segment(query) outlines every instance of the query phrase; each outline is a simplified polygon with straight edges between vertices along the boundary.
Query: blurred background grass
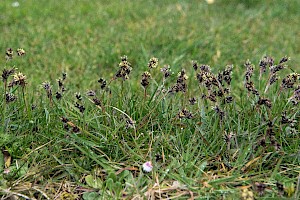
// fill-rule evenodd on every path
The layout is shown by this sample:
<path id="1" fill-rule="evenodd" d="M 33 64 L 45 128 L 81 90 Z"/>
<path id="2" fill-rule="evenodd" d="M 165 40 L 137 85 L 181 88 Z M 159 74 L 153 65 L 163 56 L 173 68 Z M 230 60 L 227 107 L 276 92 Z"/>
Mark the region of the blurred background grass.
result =
<path id="1" fill-rule="evenodd" d="M 147 1 L 139 0 L 135 1 L 125 0 L 116 1 L 76 0 L 72 1 L 44 0 L 18 0 L 19 6 L 14 6 L 16 1 L 5 0 L 0 2 L 0 47 L 3 53 L 1 59 L 5 63 L 4 54 L 6 48 L 23 48 L 27 51 L 27 55 L 23 60 L 17 59 L 12 62 L 26 75 L 30 84 L 35 85 L 49 79 L 54 80 L 63 71 L 67 71 L 72 79 L 70 81 L 73 86 L 90 85 L 92 80 L 102 77 L 111 78 L 116 71 L 120 56 L 127 55 L 134 68 L 133 74 L 139 78 L 141 72 L 147 68 L 147 63 L 150 57 L 154 56 L 160 58 L 160 65 L 169 64 L 176 71 L 182 68 L 191 68 L 191 60 L 211 65 L 215 70 L 228 64 L 236 64 L 235 76 L 238 77 L 239 72 L 243 73 L 242 65 L 247 58 L 256 64 L 263 55 L 271 55 L 278 59 L 285 55 L 291 56 L 292 60 L 289 64 L 294 68 L 299 68 L 300 58 L 300 11 L 300 0 L 269 0 L 263 1 L 253 0 L 216 0 L 212 5 L 203 0 L 176 1 L 172 0 L 161 1 L 157 0 Z"/>

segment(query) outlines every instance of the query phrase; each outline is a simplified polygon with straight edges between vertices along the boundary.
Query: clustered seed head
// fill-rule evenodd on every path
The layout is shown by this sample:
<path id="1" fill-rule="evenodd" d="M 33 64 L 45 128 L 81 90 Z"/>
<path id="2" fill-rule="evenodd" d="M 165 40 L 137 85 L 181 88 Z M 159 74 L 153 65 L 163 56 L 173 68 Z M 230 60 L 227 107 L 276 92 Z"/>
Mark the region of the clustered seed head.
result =
<path id="1" fill-rule="evenodd" d="M 1 76 L 2 76 L 2 78 L 3 82 L 7 82 L 7 80 L 9 77 L 10 76 L 15 72 L 15 68 L 14 67 L 10 69 L 4 69 Z"/>
<path id="2" fill-rule="evenodd" d="M 24 75 L 20 72 L 19 73 L 15 73 L 13 76 L 13 80 L 9 83 L 9 87 L 13 87 L 15 85 L 20 85 L 21 87 L 25 87 L 26 83 L 27 85 L 26 80 L 26 76 Z"/>
<path id="3" fill-rule="evenodd" d="M 45 89 L 47 93 L 47 97 L 50 98 L 52 97 L 52 88 L 50 83 L 48 82 L 43 82 L 42 85 L 43 89 Z"/>
<path id="4" fill-rule="evenodd" d="M 260 76 L 261 78 L 262 74 L 266 72 L 267 66 L 269 66 L 270 67 L 274 65 L 274 60 L 273 58 L 268 56 L 264 56 L 260 61 L 259 63 L 260 71 Z"/>
<path id="5" fill-rule="evenodd" d="M 135 128 L 136 121 L 135 121 L 130 118 L 129 117 L 126 121 L 126 129 L 133 128 Z"/>
<path id="6" fill-rule="evenodd" d="M 158 65 L 158 58 L 153 57 L 149 60 L 148 64 L 148 68 L 153 69 L 151 68 L 156 68 Z"/>
<path id="7" fill-rule="evenodd" d="M 18 48 L 17 51 L 17 55 L 20 56 L 24 56 L 26 53 L 24 49 L 20 48 Z"/>
<path id="8" fill-rule="evenodd" d="M 91 97 L 96 96 L 96 92 L 92 90 L 90 90 L 86 92 L 86 95 Z"/>
<path id="9" fill-rule="evenodd" d="M 248 91 L 249 92 L 250 92 L 255 95 L 259 96 L 259 93 L 257 89 L 255 88 L 254 83 L 255 82 L 251 81 L 251 78 L 254 71 L 254 65 L 248 60 L 247 60 L 244 65 L 246 67 L 245 80 L 244 86 Z"/>
<path id="10" fill-rule="evenodd" d="M 82 99 L 82 97 L 80 93 L 80 92 L 76 92 L 75 94 L 75 98 L 79 101 L 83 100 Z"/>
<path id="11" fill-rule="evenodd" d="M 287 78 L 286 76 L 282 81 L 281 86 L 281 88 L 293 88 L 294 86 L 294 85 L 300 77 L 300 75 L 296 73 L 292 73 L 288 75 L 287 74 Z"/>
<path id="12" fill-rule="evenodd" d="M 101 106 L 102 105 L 101 101 L 97 98 L 94 98 L 92 99 L 94 104 L 98 106 Z"/>
<path id="13" fill-rule="evenodd" d="M 218 105 L 214 106 L 212 108 L 219 116 L 221 121 L 223 121 L 223 120 L 225 116 L 225 112 L 222 110 L 221 109 Z"/>
<path id="14" fill-rule="evenodd" d="M 229 86 L 230 84 L 232 79 L 231 74 L 232 76 L 233 65 L 227 65 L 224 71 L 223 72 L 223 79 Z"/>
<path id="15" fill-rule="evenodd" d="M 66 88 L 64 86 L 64 82 L 66 79 L 66 75 L 67 75 L 64 71 L 62 74 L 62 78 L 57 79 L 58 87 L 58 91 L 57 91 L 55 96 L 58 100 L 62 98 L 63 94 L 66 90 Z"/>
<path id="16" fill-rule="evenodd" d="M 165 78 L 169 77 L 171 74 L 170 66 L 169 65 L 165 65 L 164 67 L 159 70 L 163 73 L 164 77 Z"/>
<path id="17" fill-rule="evenodd" d="M 187 88 L 187 85 L 186 81 L 188 78 L 184 69 L 182 69 L 178 74 L 177 82 L 169 91 L 169 93 L 173 93 L 177 92 L 176 93 L 181 91 L 181 92 L 185 93 Z"/>
<path id="18" fill-rule="evenodd" d="M 150 73 L 146 71 L 146 73 L 145 71 L 142 75 L 141 85 L 145 88 L 149 85 L 149 81 L 151 78 L 151 74 Z"/>
<path id="19" fill-rule="evenodd" d="M 271 109 L 272 105 L 271 99 L 270 101 L 268 98 L 265 98 L 259 97 L 259 99 L 257 103 L 259 105 L 264 105 L 269 108 Z"/>
<path id="20" fill-rule="evenodd" d="M 300 85 L 298 85 L 296 89 L 295 88 L 293 96 L 289 98 L 289 101 L 291 101 L 293 105 L 298 105 L 298 104 L 300 101 Z"/>
<path id="21" fill-rule="evenodd" d="M 189 101 L 190 105 L 194 105 L 198 102 L 197 101 L 195 97 L 193 97 L 189 99 Z"/>
<path id="22" fill-rule="evenodd" d="M 281 124 L 287 124 L 290 126 L 288 127 L 294 128 L 296 123 L 297 123 L 297 120 L 294 119 L 290 119 L 287 115 L 286 111 L 284 111 L 281 116 L 281 122 L 280 120 Z"/>
<path id="23" fill-rule="evenodd" d="M 80 128 L 74 124 L 69 120 L 65 117 L 62 117 L 61 119 L 63 123 L 64 127 L 65 130 L 69 131 L 69 127 L 73 128 L 72 129 L 73 134 L 74 133 L 78 133 L 80 130 Z"/>
<path id="24" fill-rule="evenodd" d="M 192 113 L 186 109 L 182 109 L 177 115 L 179 119 L 184 119 L 182 118 L 191 119 L 194 117 Z"/>
<path id="25" fill-rule="evenodd" d="M 233 97 L 231 96 L 227 96 L 226 98 L 225 96 L 224 103 L 232 103 L 233 99 Z"/>
<path id="26" fill-rule="evenodd" d="M 276 151 L 281 149 L 281 146 L 280 145 L 276 140 L 274 129 L 274 125 L 271 121 L 267 123 L 268 128 L 267 128 L 266 132 L 266 136 L 268 137 L 270 141 L 272 146 L 274 147 Z"/>
<path id="27" fill-rule="evenodd" d="M 246 67 L 246 71 L 245 78 L 247 82 L 249 82 L 251 78 L 254 71 L 254 65 L 248 60 L 247 60 L 244 65 Z"/>
<path id="28" fill-rule="evenodd" d="M 6 93 L 5 95 L 5 99 L 7 103 L 8 103 L 12 102 L 16 100 L 16 96 L 12 93 Z"/>
<path id="29" fill-rule="evenodd" d="M 105 89 L 107 85 L 107 81 L 105 79 L 101 78 L 98 80 L 98 83 L 100 83 L 100 87 L 101 89 Z"/>
<path id="30" fill-rule="evenodd" d="M 285 63 L 290 60 L 290 58 L 286 56 L 284 56 L 279 62 L 279 64 L 281 64 Z"/>
<path id="31" fill-rule="evenodd" d="M 195 71 L 197 71 L 197 70 L 199 67 L 197 61 L 192 61 L 192 66 Z"/>
<path id="32" fill-rule="evenodd" d="M 269 84 L 270 85 L 274 84 L 278 79 L 279 78 L 277 74 L 278 73 L 272 73 L 270 77 Z"/>
<path id="33" fill-rule="evenodd" d="M 131 64 L 127 61 L 127 56 L 123 56 L 122 58 L 121 56 L 121 62 L 119 64 L 119 68 L 120 68 L 116 74 L 115 77 L 120 78 L 124 79 L 122 80 L 127 80 L 129 77 L 129 75 L 132 70 Z"/>
<path id="34" fill-rule="evenodd" d="M 256 182 L 255 185 L 255 187 L 259 195 L 259 196 L 263 196 L 266 188 L 266 185 L 264 183 L 260 183 Z"/>
<path id="35" fill-rule="evenodd" d="M 7 48 L 6 53 L 6 57 L 5 55 L 6 60 L 12 60 L 13 58 L 13 53 L 14 53 L 12 48 Z"/>
<path id="36" fill-rule="evenodd" d="M 77 108 L 78 108 L 78 109 L 82 114 L 85 110 L 85 109 L 84 105 L 80 104 L 77 102 L 76 102 L 74 106 Z"/>
<path id="37" fill-rule="evenodd" d="M 210 67 L 207 65 L 203 65 L 200 67 L 200 71 L 201 72 L 197 73 L 197 79 L 200 84 L 204 83 L 205 87 L 209 90 L 211 90 L 212 86 L 218 86 L 219 88 L 219 84 L 217 79 L 214 74 L 210 71 Z"/>

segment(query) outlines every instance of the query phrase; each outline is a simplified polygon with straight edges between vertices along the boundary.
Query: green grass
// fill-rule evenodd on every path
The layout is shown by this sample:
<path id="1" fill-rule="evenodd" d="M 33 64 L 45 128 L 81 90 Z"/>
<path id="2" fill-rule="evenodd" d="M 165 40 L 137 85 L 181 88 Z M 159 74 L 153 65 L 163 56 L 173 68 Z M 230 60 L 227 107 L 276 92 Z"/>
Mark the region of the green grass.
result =
<path id="1" fill-rule="evenodd" d="M 0 134 L 0 196 L 6 199 L 15 196 L 40 199 L 116 199 L 120 198 L 131 199 L 158 198 L 189 199 L 240 199 L 245 191 L 253 192 L 256 199 L 272 198 L 279 199 L 299 197 L 300 178 L 299 133 L 299 104 L 295 106 L 288 101 L 299 82 L 299 78 L 293 89 L 285 89 L 279 93 L 281 80 L 292 72 L 299 72 L 300 55 L 299 14 L 300 1 L 294 0 L 263 1 L 237 0 L 232 1 L 218 0 L 209 5 L 204 1 L 99 1 L 77 0 L 73 1 L 19 0 L 20 7 L 12 7 L 13 0 L 0 1 L 0 47 L 4 55 L 0 58 L 1 70 L 15 67 L 27 77 L 26 87 L 18 86 L 6 88 L 3 81 L 0 86 L 1 121 Z M 217 97 L 216 103 L 201 97 L 208 94 L 207 88 L 196 80 L 196 74 L 201 72 L 192 68 L 192 60 L 210 65 L 215 75 L 229 64 L 234 64 L 231 84 L 222 87 L 229 87 L 233 103 L 223 104 L 223 97 Z M 259 61 L 264 55 L 273 56 L 276 65 L 283 56 L 287 55 L 292 58 L 287 63 L 287 67 L 279 72 L 280 79 L 264 93 L 270 70 L 259 80 Z M 272 108 L 256 105 L 259 99 L 244 88 L 244 77 L 246 69 L 243 65 L 248 58 L 256 66 L 252 79 L 262 98 L 268 98 L 272 103 Z M 127 81 L 112 80 L 119 68 L 120 58 L 126 54 L 133 69 Z M 169 94 L 162 91 L 174 85 L 182 68 L 187 71 L 187 91 Z M 55 97 L 55 92 L 59 90 L 56 79 L 61 78 L 62 71 L 68 73 L 64 85 L 67 90 L 59 101 Z M 17 57 L 10 61 L 5 60 L 5 50 L 10 47 L 15 50 L 23 47 L 27 56 Z M 143 72 L 149 70 L 152 77 L 144 98 L 144 91 L 140 83 Z M 164 81 L 160 69 L 165 65 L 170 65 L 173 74 Z M 53 98 L 49 99 L 41 84 L 46 81 L 51 82 Z M 159 58 L 159 66 L 151 71 L 146 66 L 152 56 Z M 92 98 L 84 94 L 89 90 L 95 90 L 101 105 L 96 107 Z M 143 173 L 141 165 L 147 161 L 152 161 L 154 167 L 151 173 Z M 99 78 L 105 78 L 112 93 L 100 89 Z M 179 114 L 185 108 L 193 114 L 193 119 L 178 118 Z M 18 97 L 14 102 L 7 103 L 4 98 L 7 90 Z M 294 123 L 282 124 L 283 111 Z M 223 118 L 210 107 L 217 106 L 225 113 Z M 76 101 L 86 108 L 82 114 L 75 106 Z M 74 92 L 81 92 L 82 100 L 76 100 Z M 188 99 L 194 97 L 198 102 L 190 106 Z M 127 128 L 129 121 L 135 121 L 132 127 Z M 283 190 L 278 189 L 276 183 L 283 185 Z M 67 118 L 67 122 L 62 122 L 62 117 Z M 273 126 L 268 125 L 269 120 L 273 122 Z M 73 130 L 79 127 L 79 132 Z"/>

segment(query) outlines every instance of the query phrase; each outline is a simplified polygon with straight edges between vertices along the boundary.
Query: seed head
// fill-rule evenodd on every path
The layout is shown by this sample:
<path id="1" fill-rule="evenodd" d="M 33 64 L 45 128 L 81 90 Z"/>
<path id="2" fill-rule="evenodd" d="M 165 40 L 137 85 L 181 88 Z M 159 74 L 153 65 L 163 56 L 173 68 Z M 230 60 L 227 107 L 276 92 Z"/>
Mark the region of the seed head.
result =
<path id="1" fill-rule="evenodd" d="M 150 73 L 146 71 L 146 73 L 145 71 L 142 75 L 141 85 L 145 88 L 149 85 L 149 79 L 151 79 L 151 74 Z"/>
<path id="2" fill-rule="evenodd" d="M 24 49 L 20 48 L 18 48 L 17 51 L 17 55 L 20 56 L 24 56 L 26 53 Z"/>
<path id="3" fill-rule="evenodd" d="M 6 57 L 5 55 L 6 60 L 12 60 L 13 58 L 13 52 L 12 48 L 8 48 L 6 51 Z"/>
<path id="4" fill-rule="evenodd" d="M 10 69 L 4 69 L 1 76 L 2 76 L 3 83 L 4 82 L 6 82 L 9 76 L 10 76 L 15 72 L 15 68 L 14 67 Z"/>
<path id="5" fill-rule="evenodd" d="M 148 65 L 148 66 L 150 69 L 155 68 L 158 66 L 158 58 L 153 57 L 149 60 Z"/>
<path id="6" fill-rule="evenodd" d="M 13 76 L 13 79 L 14 85 L 19 85 L 23 87 L 25 87 L 26 83 L 27 85 L 26 80 L 26 76 L 24 75 L 20 72 L 19 73 L 15 73 Z"/>
<path id="7" fill-rule="evenodd" d="M 165 78 L 169 77 L 171 74 L 170 66 L 169 65 L 165 65 L 164 67 L 159 70 L 163 73 L 164 77 Z"/>
<path id="8" fill-rule="evenodd" d="M 8 103 L 12 102 L 16 100 L 16 96 L 12 93 L 6 93 L 5 98 L 6 102 Z"/>

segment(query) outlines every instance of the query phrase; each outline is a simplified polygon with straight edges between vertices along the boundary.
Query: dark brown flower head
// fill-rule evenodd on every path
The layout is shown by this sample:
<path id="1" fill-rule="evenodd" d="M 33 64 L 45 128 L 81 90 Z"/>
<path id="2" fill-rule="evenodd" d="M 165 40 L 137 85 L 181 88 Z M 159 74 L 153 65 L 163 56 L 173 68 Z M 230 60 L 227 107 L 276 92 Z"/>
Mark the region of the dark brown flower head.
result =
<path id="1" fill-rule="evenodd" d="M 2 76 L 3 83 L 4 82 L 6 82 L 9 76 L 10 76 L 15 72 L 15 68 L 14 67 L 10 69 L 4 69 L 1 76 Z"/>
<path id="2" fill-rule="evenodd" d="M 66 87 L 65 89 L 64 85 L 61 89 L 61 91 L 62 93 L 66 91 Z"/>
<path id="3" fill-rule="evenodd" d="M 226 98 L 225 96 L 224 103 L 232 103 L 233 99 L 233 97 L 231 96 L 227 96 Z"/>
<path id="4" fill-rule="evenodd" d="M 57 91 L 55 95 L 56 99 L 60 100 L 62 97 L 62 93 Z"/>
<path id="5" fill-rule="evenodd" d="M 63 80 L 59 78 L 58 80 L 57 78 L 57 82 L 60 89 L 61 88 L 63 87 Z"/>
<path id="6" fill-rule="evenodd" d="M 211 108 L 219 115 L 221 121 L 223 121 L 225 114 L 225 112 L 221 110 L 222 109 L 218 106 L 215 106 Z"/>
<path id="7" fill-rule="evenodd" d="M 45 90 L 51 90 L 51 86 L 49 82 L 44 82 L 43 81 L 42 86 Z"/>
<path id="8" fill-rule="evenodd" d="M 276 65 L 274 67 L 274 65 L 270 67 L 270 70 L 271 74 L 274 74 L 279 71 L 285 68 L 286 67 L 282 64 L 280 64 Z"/>
<path id="9" fill-rule="evenodd" d="M 153 57 L 149 60 L 148 64 L 148 68 L 153 69 L 151 68 L 156 68 L 158 65 L 158 58 Z"/>
<path id="10" fill-rule="evenodd" d="M 290 58 L 286 56 L 284 56 L 279 62 L 279 64 L 285 63 L 286 62 L 290 60 Z"/>
<path id="11" fill-rule="evenodd" d="M 179 119 L 185 118 L 188 119 L 192 119 L 194 117 L 192 113 L 186 109 L 182 109 L 177 115 Z"/>
<path id="12" fill-rule="evenodd" d="M 300 101 L 300 85 L 298 85 L 296 89 L 295 88 L 293 96 L 289 98 L 289 102 L 290 101 L 294 104 L 292 105 L 297 105 Z"/>
<path id="13" fill-rule="evenodd" d="M 192 65 L 195 71 L 197 71 L 197 70 L 199 67 L 197 61 L 192 61 Z"/>
<path id="14" fill-rule="evenodd" d="M 197 101 L 195 97 L 193 97 L 189 99 L 189 101 L 190 105 L 194 105 L 198 102 Z"/>
<path id="15" fill-rule="evenodd" d="M 229 86 L 230 84 L 232 79 L 231 74 L 232 76 L 233 65 L 227 65 L 224 71 L 223 72 L 223 79 Z"/>
<path id="16" fill-rule="evenodd" d="M 24 75 L 20 72 L 19 73 L 15 73 L 13 76 L 13 84 L 15 85 L 19 85 L 23 87 L 25 87 L 26 83 L 27 85 L 26 80 L 26 76 Z"/>
<path id="17" fill-rule="evenodd" d="M 173 93 L 177 92 L 176 93 L 181 91 L 181 92 L 185 93 L 187 88 L 186 79 L 187 81 L 188 77 L 186 74 L 185 70 L 183 68 L 178 74 L 177 82 L 169 91 L 169 93 Z"/>
<path id="18" fill-rule="evenodd" d="M 214 74 L 210 72 L 200 71 L 197 75 L 197 79 L 201 85 L 201 83 L 204 83 L 205 87 L 209 90 L 211 90 L 211 89 L 213 85 L 218 86 L 219 86 L 219 83 L 217 79 Z"/>
<path id="19" fill-rule="evenodd" d="M 67 78 L 67 74 L 68 73 L 64 72 L 62 74 L 62 80 L 65 80 Z"/>
<path id="20" fill-rule="evenodd" d="M 256 90 L 254 84 L 251 80 L 250 82 L 245 82 L 245 87 L 248 91 L 249 92 L 250 92 L 255 95 L 259 96 L 259 93 L 257 89 Z"/>
<path id="21" fill-rule="evenodd" d="M 18 48 L 17 51 L 17 55 L 20 56 L 24 56 L 26 53 L 24 49 L 20 48 Z"/>
<path id="22" fill-rule="evenodd" d="M 259 105 L 264 105 L 269 108 L 273 107 L 272 106 L 272 102 L 267 98 L 263 98 L 259 97 L 259 99 L 257 103 Z"/>
<path id="23" fill-rule="evenodd" d="M 16 100 L 16 96 L 12 93 L 6 93 L 5 96 L 6 103 L 8 103 L 12 102 Z"/>
<path id="24" fill-rule="evenodd" d="M 122 63 L 124 60 L 126 62 L 128 58 L 126 55 L 123 55 L 121 58 Z"/>
<path id="25" fill-rule="evenodd" d="M 82 105 L 77 102 L 75 104 L 76 109 L 77 107 L 78 109 L 82 114 L 85 110 L 85 109 L 84 105 Z"/>
<path id="26" fill-rule="evenodd" d="M 72 132 L 74 133 L 78 133 L 80 131 L 79 127 L 75 126 L 72 127 Z"/>
<path id="27" fill-rule="evenodd" d="M 82 97 L 80 93 L 78 92 L 75 93 L 75 98 L 79 101 L 83 100 L 82 99 Z"/>
<path id="28" fill-rule="evenodd" d="M 146 73 L 145 71 L 142 75 L 141 85 L 145 88 L 149 85 L 149 79 L 151 79 L 151 74 L 150 73 L 146 71 Z"/>
<path id="29" fill-rule="evenodd" d="M 246 67 L 246 71 L 245 78 L 247 82 L 249 82 L 251 78 L 254 71 L 254 65 L 248 60 L 247 60 L 244 65 Z"/>
<path id="30" fill-rule="evenodd" d="M 277 73 L 273 73 L 270 78 L 269 83 L 269 85 L 271 85 L 275 83 L 278 79 Z"/>
<path id="31" fill-rule="evenodd" d="M 98 80 L 98 84 L 99 82 L 100 84 L 101 89 L 105 89 L 105 88 L 107 85 L 107 81 L 105 79 L 101 78 Z"/>
<path id="32" fill-rule="evenodd" d="M 95 105 L 100 106 L 101 106 L 101 101 L 97 98 L 93 98 L 93 101 Z"/>
<path id="33" fill-rule="evenodd" d="M 95 91 L 91 90 L 87 91 L 86 95 L 91 97 L 96 96 L 96 95 Z"/>
<path id="34" fill-rule="evenodd" d="M 169 65 L 165 65 L 164 67 L 159 70 L 164 74 L 164 78 L 166 78 L 170 76 L 171 74 L 170 66 Z"/>
<path id="35" fill-rule="evenodd" d="M 287 78 L 286 76 L 282 81 L 281 86 L 281 88 L 293 88 L 295 83 L 297 82 L 298 78 L 299 76 L 300 78 L 300 75 L 296 73 L 292 73 L 288 75 L 287 74 Z"/>
<path id="36" fill-rule="evenodd" d="M 5 55 L 6 60 L 10 60 L 13 59 L 13 52 L 12 48 L 8 48 L 6 51 L 6 57 Z"/>
<path id="37" fill-rule="evenodd" d="M 129 78 L 129 75 L 132 70 L 131 64 L 127 61 L 127 56 L 123 56 L 122 58 L 121 56 L 121 62 L 119 64 L 119 69 L 115 76 L 117 78 L 123 78 L 121 79 L 125 80 Z"/>
<path id="38" fill-rule="evenodd" d="M 217 98 L 215 93 L 211 93 L 207 96 L 206 97 L 206 98 L 213 102 L 217 102 Z"/>
<path id="39" fill-rule="evenodd" d="M 51 98 L 52 94 L 52 88 L 49 82 L 43 82 L 42 85 L 43 89 L 45 89 L 47 93 L 47 97 L 50 98 Z"/>
<path id="40" fill-rule="evenodd" d="M 136 128 L 135 127 L 136 122 L 130 118 L 126 120 L 126 129 L 132 128 Z"/>
<path id="41" fill-rule="evenodd" d="M 259 195 L 259 196 L 263 196 L 266 188 L 266 185 L 264 183 L 260 183 L 256 182 L 255 185 L 255 187 Z"/>
<path id="42" fill-rule="evenodd" d="M 269 60 L 267 56 L 265 56 L 260 60 L 259 64 L 260 70 L 260 74 L 267 72 L 266 71 L 266 69 L 269 63 Z"/>
<path id="43" fill-rule="evenodd" d="M 61 119 L 63 123 L 68 123 L 69 121 L 66 117 L 62 117 Z"/>
<path id="44" fill-rule="evenodd" d="M 211 72 L 211 69 L 209 65 L 201 65 L 200 68 L 201 71 L 207 72 Z"/>
<path id="45" fill-rule="evenodd" d="M 284 193 L 284 188 L 283 184 L 279 183 L 280 182 L 276 182 L 276 186 L 278 191 L 280 192 L 278 193 L 282 193 L 280 194 Z"/>

